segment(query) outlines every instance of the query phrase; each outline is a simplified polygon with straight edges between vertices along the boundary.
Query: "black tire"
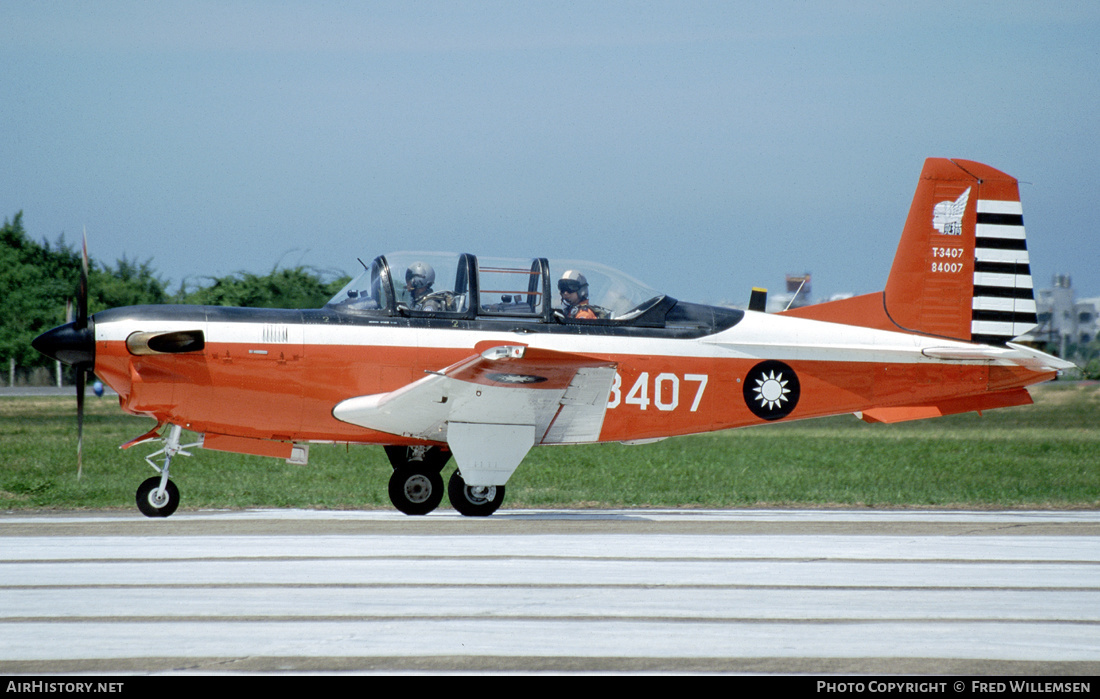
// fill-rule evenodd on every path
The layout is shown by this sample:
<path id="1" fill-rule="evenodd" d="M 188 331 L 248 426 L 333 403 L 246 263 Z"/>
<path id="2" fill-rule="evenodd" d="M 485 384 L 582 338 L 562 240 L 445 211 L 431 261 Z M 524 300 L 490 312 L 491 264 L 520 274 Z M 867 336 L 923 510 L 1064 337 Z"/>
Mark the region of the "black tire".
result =
<path id="1" fill-rule="evenodd" d="M 451 452 L 436 446 L 429 447 L 416 458 L 417 447 L 386 445 L 384 449 L 393 469 L 409 465 L 420 465 L 427 469 L 433 469 L 440 472 L 451 458 Z"/>
<path id="2" fill-rule="evenodd" d="M 448 495 L 451 503 L 455 510 L 466 516 L 478 516 L 483 517 L 492 515 L 502 504 L 505 492 L 505 486 L 472 487 L 467 485 L 457 469 L 452 475 L 448 483 Z"/>
<path id="3" fill-rule="evenodd" d="M 147 517 L 168 517 L 176 511 L 180 501 L 180 495 L 176 486 L 171 480 L 167 481 L 165 488 L 166 499 L 162 502 L 157 500 L 154 493 L 160 488 L 160 475 L 148 479 L 141 483 L 136 493 L 136 503 L 139 510 Z"/>
<path id="4" fill-rule="evenodd" d="M 388 490 L 391 501 L 398 510 L 409 515 L 425 515 L 437 508 L 442 501 L 444 494 L 444 485 L 442 475 L 434 469 L 411 464 L 395 468 L 389 482 Z"/>

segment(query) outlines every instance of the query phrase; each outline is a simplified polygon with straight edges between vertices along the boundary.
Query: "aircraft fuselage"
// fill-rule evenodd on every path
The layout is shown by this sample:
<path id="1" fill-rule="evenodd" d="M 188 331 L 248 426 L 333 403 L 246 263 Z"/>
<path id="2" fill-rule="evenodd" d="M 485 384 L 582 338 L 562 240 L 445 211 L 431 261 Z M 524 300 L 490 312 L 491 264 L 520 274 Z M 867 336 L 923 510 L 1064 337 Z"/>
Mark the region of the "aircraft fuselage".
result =
<path id="1" fill-rule="evenodd" d="M 437 372 L 490 345 L 519 345 L 584 356 L 615 366 L 616 375 L 608 395 L 606 416 L 596 441 L 635 441 L 797 419 L 1000 394 L 1053 378 L 1053 370 L 1035 371 L 1007 360 L 941 360 L 927 354 L 924 350 L 973 344 L 747 311 L 731 328 L 698 337 L 684 327 L 617 334 L 604 327 L 515 325 L 494 330 L 489 323 L 398 318 L 354 320 L 324 311 L 270 310 L 150 306 L 116 309 L 95 315 L 95 373 L 118 392 L 122 409 L 199 432 L 268 440 L 398 444 L 422 441 L 372 430 L 335 419 L 332 407 L 351 397 L 392 392 L 432 372 Z M 136 333 L 161 333 L 200 330 L 206 339 L 202 351 L 133 355 L 125 341 Z M 767 361 L 764 382 L 750 372 Z"/>

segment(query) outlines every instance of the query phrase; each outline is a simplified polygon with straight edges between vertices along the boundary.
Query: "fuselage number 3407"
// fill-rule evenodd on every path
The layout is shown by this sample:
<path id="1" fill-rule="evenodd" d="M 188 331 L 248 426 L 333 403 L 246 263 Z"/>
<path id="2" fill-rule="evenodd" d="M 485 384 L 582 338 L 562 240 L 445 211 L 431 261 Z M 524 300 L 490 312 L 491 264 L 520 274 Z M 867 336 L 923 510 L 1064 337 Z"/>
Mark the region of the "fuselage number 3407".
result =
<path id="1" fill-rule="evenodd" d="M 614 409 L 623 404 L 636 406 L 641 410 L 647 410 L 650 405 L 662 411 L 673 411 L 681 405 L 681 385 L 685 383 L 685 390 L 689 395 L 694 384 L 694 395 L 691 399 L 690 412 L 697 412 L 708 382 L 708 374 L 686 374 L 681 377 L 674 373 L 661 373 L 652 378 L 649 372 L 642 372 L 637 378 L 631 388 L 623 395 L 622 377 L 616 373 L 609 397 L 607 409 Z"/>

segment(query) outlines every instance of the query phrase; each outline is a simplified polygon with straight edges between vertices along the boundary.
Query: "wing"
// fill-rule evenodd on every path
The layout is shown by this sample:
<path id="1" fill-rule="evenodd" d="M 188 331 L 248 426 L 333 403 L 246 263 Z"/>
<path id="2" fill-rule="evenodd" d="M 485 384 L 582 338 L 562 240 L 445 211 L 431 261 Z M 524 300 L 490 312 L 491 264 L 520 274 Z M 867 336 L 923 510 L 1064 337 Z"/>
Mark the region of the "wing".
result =
<path id="1" fill-rule="evenodd" d="M 357 397 L 343 401 L 334 408 L 333 415 L 344 422 L 392 434 L 448 444 L 468 485 L 503 485 L 534 444 L 593 442 L 599 439 L 616 366 L 612 363 L 584 356 L 516 345 L 496 345 L 392 392 Z"/>

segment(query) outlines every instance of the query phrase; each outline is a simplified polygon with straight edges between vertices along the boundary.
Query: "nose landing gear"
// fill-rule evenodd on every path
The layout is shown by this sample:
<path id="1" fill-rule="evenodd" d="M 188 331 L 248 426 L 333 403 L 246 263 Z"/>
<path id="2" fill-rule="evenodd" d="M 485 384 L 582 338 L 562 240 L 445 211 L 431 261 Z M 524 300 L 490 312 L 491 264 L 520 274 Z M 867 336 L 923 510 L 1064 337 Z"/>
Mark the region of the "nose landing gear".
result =
<path id="1" fill-rule="evenodd" d="M 192 456 L 186 449 L 203 445 L 201 441 L 185 445 L 180 444 L 182 428 L 176 425 L 169 425 L 167 437 L 164 438 L 165 447 L 147 456 L 146 461 L 160 474 L 143 481 L 137 490 L 135 499 L 138 508 L 146 517 L 168 517 L 177 510 L 180 500 L 180 495 L 177 487 L 169 478 L 169 469 L 171 461 L 177 455 Z M 158 466 L 152 459 L 163 454 L 163 466 Z"/>

